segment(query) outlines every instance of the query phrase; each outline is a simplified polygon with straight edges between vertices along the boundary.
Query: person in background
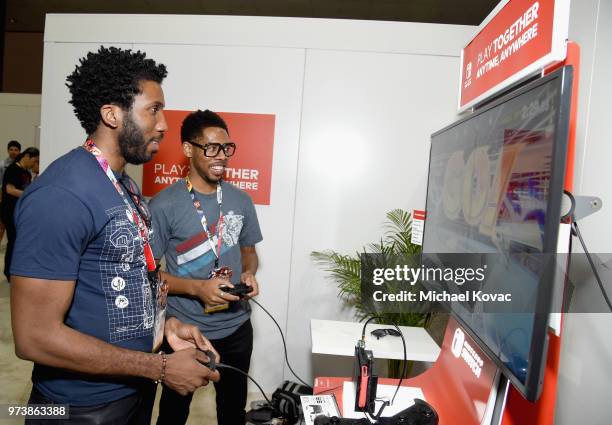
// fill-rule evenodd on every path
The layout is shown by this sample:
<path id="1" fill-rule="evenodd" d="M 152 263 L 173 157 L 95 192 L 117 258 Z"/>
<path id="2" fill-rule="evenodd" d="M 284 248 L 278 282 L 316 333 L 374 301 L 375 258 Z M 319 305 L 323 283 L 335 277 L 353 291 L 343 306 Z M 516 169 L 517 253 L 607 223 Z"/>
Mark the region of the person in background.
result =
<path id="1" fill-rule="evenodd" d="M 30 147 L 15 157 L 14 162 L 8 166 L 4 173 L 2 183 L 2 197 L 1 212 L 2 220 L 5 226 L 7 237 L 7 245 L 5 254 L 4 269 L 4 274 L 10 283 L 10 267 L 14 245 L 16 238 L 16 230 L 14 220 L 14 213 L 18 199 L 21 197 L 25 189 L 30 185 L 32 178 L 31 170 L 39 163 L 39 150 L 34 147 Z"/>
<path id="2" fill-rule="evenodd" d="M 253 201 L 248 194 L 222 179 L 229 159 L 238 147 L 230 140 L 228 127 L 220 115 L 208 110 L 199 110 L 187 115 L 181 126 L 182 153 L 189 159 L 190 168 L 187 178 L 178 181 L 155 196 L 151 202 L 154 227 L 153 250 L 156 260 L 165 257 L 169 290 L 169 312 L 188 323 L 194 324 L 208 337 L 219 352 L 224 363 L 248 373 L 253 344 L 253 333 L 248 302 L 221 290 L 222 285 L 230 286 L 243 282 L 253 288 L 249 298 L 259 294 L 258 283 L 255 277 L 258 267 L 258 258 L 255 247 L 262 237 Z M 245 423 L 245 407 L 247 395 L 247 378 L 238 372 L 225 369 L 222 380 L 215 384 L 216 394 L 217 420 L 219 425 L 240 425 Z M 179 425 L 187 422 L 192 396 L 180 394 L 164 385 L 160 401 L 158 425 Z M 205 313 L 205 309 L 212 310 L 220 311 Z"/>
<path id="3" fill-rule="evenodd" d="M 2 177 L 4 172 L 9 165 L 14 162 L 15 159 L 21 152 L 22 145 L 16 140 L 10 140 L 7 145 L 7 150 L 8 156 L 0 165 L 0 178 Z"/>
<path id="4" fill-rule="evenodd" d="M 28 404 L 68 404 L 70 419 L 60 423 L 111 425 L 150 425 L 155 392 L 160 381 L 181 394 L 187 394 L 221 376 L 204 365 L 210 358 L 203 351 L 213 348 L 195 326 L 184 324 L 173 316 L 165 320 L 166 285 L 159 277 L 150 247 L 150 213 L 136 183 L 124 172 L 125 165 L 149 162 L 158 149 L 168 126 L 163 111 L 165 100 L 161 84 L 167 73 L 165 66 L 147 57 L 144 52 L 101 46 L 97 52 L 88 52 L 67 79 L 72 105 L 87 137 L 80 145 L 51 163 L 23 194 L 15 213 L 17 236 L 11 270 L 11 316 L 16 355 L 34 362 L 32 389 Z M 168 355 L 157 351 L 163 335 L 174 352 Z M 36 424 L 57 424 L 57 420 L 34 420 Z"/>
<path id="5" fill-rule="evenodd" d="M 3 176 L 6 169 L 15 159 L 19 155 L 21 151 L 21 144 L 15 140 L 11 140 L 7 145 L 7 150 L 8 156 L 0 165 L 0 185 L 3 180 Z M 0 241 L 3 239 L 5 231 L 5 226 L 0 213 Z M 0 193 L 0 212 L 2 209 L 1 204 L 2 200 L 1 191 Z"/>

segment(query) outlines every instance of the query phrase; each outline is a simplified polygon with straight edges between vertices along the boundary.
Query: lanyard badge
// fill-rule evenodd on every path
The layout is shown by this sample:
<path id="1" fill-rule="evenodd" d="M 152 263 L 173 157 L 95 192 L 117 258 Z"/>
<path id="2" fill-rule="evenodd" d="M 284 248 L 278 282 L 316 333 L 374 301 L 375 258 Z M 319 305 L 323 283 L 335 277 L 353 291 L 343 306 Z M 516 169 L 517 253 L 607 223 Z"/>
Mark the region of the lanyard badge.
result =
<path id="1" fill-rule="evenodd" d="M 95 157 L 98 163 L 121 197 L 128 210 L 131 214 L 140 236 L 142 238 L 144 247 L 144 254 L 148 272 L 152 272 L 156 270 L 156 266 L 151 247 L 149 241 L 150 231 L 145 220 L 141 217 L 139 212 L 135 211 L 130 204 L 122 187 L 112 171 L 108 162 L 104 157 L 102 153 L 92 140 L 87 140 L 83 146 L 83 147 Z"/>
<path id="2" fill-rule="evenodd" d="M 214 238 L 209 229 L 206 217 L 201 205 L 200 201 L 196 199 L 194 188 L 188 176 L 185 179 L 186 186 L 188 190 L 204 231 L 205 232 L 212 251 L 215 257 L 214 270 L 219 269 L 219 261 L 221 253 L 222 243 L 222 233 L 224 229 L 224 218 L 222 210 L 222 190 L 220 182 L 217 184 L 216 195 L 217 201 L 219 208 L 219 216 L 217 226 L 217 233 L 216 237 L 217 241 L 217 245 L 215 246 Z"/>
<path id="3" fill-rule="evenodd" d="M 220 182 L 217 184 L 216 197 L 219 208 L 219 218 L 217 224 L 216 247 L 214 237 L 209 229 L 207 220 L 201 204 L 196 198 L 193 186 L 188 176 L 185 179 L 187 189 L 190 194 L 194 207 L 197 213 L 204 231 L 205 232 L 212 251 L 215 257 L 214 268 L 208 273 L 208 279 L 217 278 L 230 279 L 233 273 L 230 267 L 224 266 L 220 266 L 219 262 L 221 253 L 222 243 L 222 235 L 224 228 L 224 218 L 222 210 L 222 190 Z M 230 304 L 224 304 L 216 306 L 205 306 L 205 313 L 211 313 L 227 309 Z"/>
<path id="4" fill-rule="evenodd" d="M 131 215 L 139 235 L 143 242 L 143 247 L 147 270 L 147 276 L 150 287 L 152 291 L 155 310 L 154 335 L 154 342 L 153 351 L 157 350 L 161 344 L 165 322 L 166 304 L 168 289 L 166 281 L 161 279 L 158 267 L 155 262 L 150 244 L 150 230 L 146 218 L 142 215 L 140 207 L 137 212 L 129 202 L 125 193 L 126 190 L 131 196 L 135 206 L 139 207 L 140 201 L 132 191 L 120 183 L 112 171 L 108 162 L 101 151 L 92 140 L 88 140 L 84 143 L 83 147 L 94 156 L 102 170 L 111 182 L 121 197 L 127 209 Z"/>
<path id="5" fill-rule="evenodd" d="M 151 284 L 155 298 L 155 321 L 154 330 L 153 347 L 152 352 L 157 352 L 161 347 L 163 341 L 168 291 L 168 285 L 166 280 L 162 279 L 158 265 L 154 272 L 149 272 L 149 281 Z"/>

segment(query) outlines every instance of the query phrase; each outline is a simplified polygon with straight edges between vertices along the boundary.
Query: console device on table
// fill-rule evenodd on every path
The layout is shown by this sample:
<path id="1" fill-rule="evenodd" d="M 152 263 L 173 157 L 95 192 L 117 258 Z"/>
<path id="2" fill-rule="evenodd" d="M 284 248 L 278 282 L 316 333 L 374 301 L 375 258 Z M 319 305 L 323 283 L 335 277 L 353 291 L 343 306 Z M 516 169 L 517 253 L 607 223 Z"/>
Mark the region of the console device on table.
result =
<path id="1" fill-rule="evenodd" d="M 356 394 L 355 395 L 355 411 L 359 411 L 374 414 L 378 378 L 373 369 L 373 355 L 371 350 L 366 350 L 362 344 L 358 344 L 355 348 L 355 371 L 354 378 Z"/>
<path id="2" fill-rule="evenodd" d="M 378 419 L 374 424 L 385 425 L 438 425 L 438 416 L 434 409 L 425 401 L 418 399 L 414 399 L 415 404 L 391 417 L 383 417 Z M 340 418 L 336 417 L 320 416 L 315 419 L 314 425 L 319 425 L 368 425 L 373 424 L 367 418 L 357 419 Z"/>

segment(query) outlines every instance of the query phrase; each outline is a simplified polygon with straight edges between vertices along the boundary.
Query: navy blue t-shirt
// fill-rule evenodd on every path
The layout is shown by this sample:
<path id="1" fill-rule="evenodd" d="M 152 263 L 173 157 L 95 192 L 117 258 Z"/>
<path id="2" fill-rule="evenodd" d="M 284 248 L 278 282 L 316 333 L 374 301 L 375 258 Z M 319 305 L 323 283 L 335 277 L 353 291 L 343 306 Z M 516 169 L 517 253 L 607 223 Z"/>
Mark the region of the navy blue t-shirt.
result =
<path id="1" fill-rule="evenodd" d="M 80 332 L 121 347 L 141 351 L 151 351 L 155 315 L 151 289 L 148 282 L 142 241 L 134 224 L 132 214 L 92 154 L 79 147 L 54 161 L 22 195 L 15 211 L 17 234 L 11 270 L 12 275 L 52 280 L 76 280 L 73 300 L 65 319 L 66 325 Z M 32 376 L 33 385 L 44 395 L 58 402 L 84 406 L 110 402 L 131 395 L 145 380 L 133 378 L 91 377 L 46 366 L 35 364 Z"/>

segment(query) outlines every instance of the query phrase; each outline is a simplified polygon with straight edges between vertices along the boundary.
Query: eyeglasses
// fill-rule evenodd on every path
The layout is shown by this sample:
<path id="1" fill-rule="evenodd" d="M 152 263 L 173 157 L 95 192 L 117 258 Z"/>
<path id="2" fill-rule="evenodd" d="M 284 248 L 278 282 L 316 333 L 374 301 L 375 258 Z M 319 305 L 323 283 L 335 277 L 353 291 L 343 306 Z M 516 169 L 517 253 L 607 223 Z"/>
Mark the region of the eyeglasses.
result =
<path id="1" fill-rule="evenodd" d="M 217 143 L 208 143 L 204 145 L 191 141 L 189 143 L 202 149 L 206 157 L 216 157 L 219 153 L 222 148 L 225 156 L 230 157 L 235 153 L 236 148 L 236 144 L 232 142 L 228 143 L 221 144 Z"/>

